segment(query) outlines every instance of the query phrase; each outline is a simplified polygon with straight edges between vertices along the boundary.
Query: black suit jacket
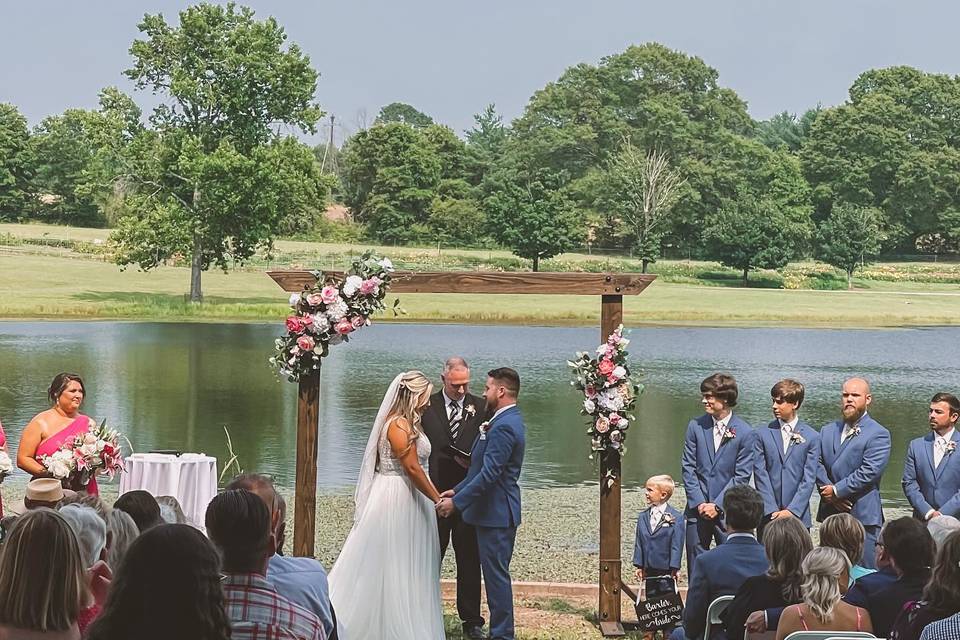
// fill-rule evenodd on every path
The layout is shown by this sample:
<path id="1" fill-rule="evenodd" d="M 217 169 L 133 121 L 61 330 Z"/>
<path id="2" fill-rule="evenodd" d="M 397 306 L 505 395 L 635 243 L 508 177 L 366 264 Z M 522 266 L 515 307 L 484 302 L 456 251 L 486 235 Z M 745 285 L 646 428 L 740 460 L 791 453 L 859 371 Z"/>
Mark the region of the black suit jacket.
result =
<path id="1" fill-rule="evenodd" d="M 920 600 L 930 575 L 928 571 L 918 575 L 904 576 L 869 598 L 866 607 L 870 615 L 873 627 L 873 633 L 879 638 L 887 638 L 897 617 L 907 602 Z"/>
<path id="2" fill-rule="evenodd" d="M 432 449 L 429 461 L 429 475 L 436 488 L 441 492 L 451 489 L 466 477 L 467 470 L 457 463 L 448 448 L 450 444 L 463 451 L 469 452 L 479 433 L 479 425 L 483 422 L 485 415 L 485 402 L 483 398 L 466 393 L 463 404 L 464 412 L 462 424 L 456 442 L 451 442 L 447 409 L 443 395 L 441 390 L 431 396 L 429 405 L 422 416 L 421 425 L 431 444 Z M 469 407 L 474 407 L 472 414 Z"/>

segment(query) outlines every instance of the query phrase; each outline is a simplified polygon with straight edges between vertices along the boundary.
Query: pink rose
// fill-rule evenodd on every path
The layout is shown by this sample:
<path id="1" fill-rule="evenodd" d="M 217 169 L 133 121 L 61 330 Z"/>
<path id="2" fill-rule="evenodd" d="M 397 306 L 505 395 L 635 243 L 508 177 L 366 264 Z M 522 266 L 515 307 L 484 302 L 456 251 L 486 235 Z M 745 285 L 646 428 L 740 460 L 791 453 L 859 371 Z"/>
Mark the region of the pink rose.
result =
<path id="1" fill-rule="evenodd" d="M 309 336 L 304 335 L 298 338 L 297 343 L 298 347 L 304 351 L 309 352 L 313 350 L 315 346 L 315 342 L 313 338 Z"/>
<path id="2" fill-rule="evenodd" d="M 602 359 L 598 365 L 598 371 L 601 375 L 605 376 L 609 376 L 613 371 L 615 369 L 615 365 L 612 360 L 606 359 Z"/>
<path id="3" fill-rule="evenodd" d="M 322 296 L 318 293 L 312 293 L 308 295 L 307 294 L 306 299 L 307 303 L 312 306 L 316 306 L 320 304 L 323 300 Z"/>
<path id="4" fill-rule="evenodd" d="M 610 426 L 608 419 L 603 416 L 599 416 L 595 424 L 595 428 L 596 432 L 601 433 L 605 433 L 609 430 Z"/>
<path id="5" fill-rule="evenodd" d="M 588 385 L 585 389 L 585 393 L 587 397 L 591 399 L 595 397 L 596 395 L 596 390 L 594 386 L 590 385 Z"/>
<path id="6" fill-rule="evenodd" d="M 330 286 L 326 286 L 322 288 L 320 295 L 323 303 L 327 304 L 331 304 L 335 302 L 339 296 L 339 291 L 336 287 Z"/>
<path id="7" fill-rule="evenodd" d="M 374 276 L 362 282 L 359 289 L 360 293 L 364 295 L 376 294 L 382 281 L 378 277 Z"/>
<path id="8" fill-rule="evenodd" d="M 303 324 L 300 318 L 296 316 L 289 316 L 286 320 L 286 326 L 288 330 L 292 332 L 299 333 L 303 330 Z"/>
<path id="9" fill-rule="evenodd" d="M 354 327 L 350 320 L 345 318 L 336 323 L 335 330 L 338 334 L 345 335 L 353 331 L 354 331 Z"/>
<path id="10" fill-rule="evenodd" d="M 621 416 L 619 414 L 615 413 L 611 413 L 609 416 L 609 421 L 612 426 L 614 426 L 618 425 L 621 420 Z"/>
<path id="11" fill-rule="evenodd" d="M 611 373 L 611 374 L 607 376 L 608 387 L 614 385 L 619 382 L 619 379 L 615 374 Z"/>
<path id="12" fill-rule="evenodd" d="M 365 325 L 365 319 L 360 316 L 354 316 L 350 321 L 354 329 L 359 329 Z"/>

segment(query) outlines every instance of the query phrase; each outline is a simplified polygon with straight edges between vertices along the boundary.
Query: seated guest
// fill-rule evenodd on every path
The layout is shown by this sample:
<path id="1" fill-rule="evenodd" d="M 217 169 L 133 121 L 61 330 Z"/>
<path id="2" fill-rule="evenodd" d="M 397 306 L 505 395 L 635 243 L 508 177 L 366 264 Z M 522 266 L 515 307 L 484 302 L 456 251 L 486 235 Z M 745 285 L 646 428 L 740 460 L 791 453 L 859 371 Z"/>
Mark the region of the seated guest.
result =
<path id="1" fill-rule="evenodd" d="M 62 506 L 59 512 L 70 525 L 79 540 L 90 596 L 81 610 L 77 620 L 81 635 L 85 632 L 90 623 L 98 616 L 107 596 L 112 575 L 110 569 L 105 563 L 107 534 L 106 525 L 93 508 L 78 504 Z"/>
<path id="2" fill-rule="evenodd" d="M 81 636 L 77 623 L 81 604 L 88 596 L 84 569 L 79 543 L 68 522 L 58 512 L 43 508 L 30 511 L 17 519 L 0 555 L 0 640 L 24 640 L 40 638 L 47 640 L 79 640 Z"/>
<path id="3" fill-rule="evenodd" d="M 763 516 L 763 499 L 757 491 L 748 485 L 735 485 L 726 491 L 722 507 L 726 517 L 726 535 L 724 543 L 700 555 L 696 558 L 683 615 L 683 628 L 675 629 L 671 634 L 671 640 L 703 638 L 707 608 L 717 596 L 735 594 L 749 577 L 760 575 L 767 571 L 768 565 L 763 546 L 757 541 L 754 532 Z M 721 631 L 710 638 L 726 638 L 725 633 Z"/>
<path id="4" fill-rule="evenodd" d="M 72 495 L 66 495 L 60 504 L 61 507 L 71 504 L 76 504 L 91 507 L 106 524 L 108 509 L 99 496 L 99 495 L 88 494 L 84 492 L 71 492 Z"/>
<path id="5" fill-rule="evenodd" d="M 911 517 L 903 517 L 886 523 L 876 544 L 881 548 L 881 554 L 890 564 L 898 577 L 893 583 L 867 597 L 865 607 L 870 613 L 876 637 L 886 638 L 890 632 L 892 625 L 906 603 L 920 599 L 929 577 L 934 555 L 934 546 L 933 541 L 925 526 L 919 521 Z"/>
<path id="6" fill-rule="evenodd" d="M 300 640 L 326 640 L 322 624 L 317 616 L 279 594 L 265 579 L 270 558 L 276 552 L 276 539 L 271 527 L 270 511 L 259 497 L 245 490 L 228 490 L 216 496 L 208 506 L 205 519 L 206 527 L 211 539 L 221 552 L 225 577 L 222 583 L 228 619 L 231 624 L 233 640 L 253 640 L 261 638 L 296 638 Z"/>
<path id="7" fill-rule="evenodd" d="M 23 500 L 10 506 L 8 510 L 12 515 L 20 515 L 29 510 L 40 508 L 56 509 L 63 502 L 66 497 L 72 497 L 76 495 L 74 491 L 63 488 L 61 482 L 53 478 L 37 478 L 28 482 Z"/>
<path id="8" fill-rule="evenodd" d="M 960 531 L 953 531 L 939 548 L 931 577 L 924 590 L 922 600 L 908 603 L 897 618 L 889 635 L 891 640 L 918 640 L 924 628 L 931 623 L 943 619 L 960 611 Z M 946 515 L 933 519 L 940 520 Z"/>
<path id="9" fill-rule="evenodd" d="M 935 544 L 936 549 L 940 549 L 944 543 L 945 539 L 955 531 L 960 530 L 960 520 L 952 516 L 944 515 L 927 520 L 927 527 Z"/>
<path id="10" fill-rule="evenodd" d="M 641 581 L 667 575 L 675 581 L 679 572 L 684 545 L 685 529 L 683 513 L 667 504 L 675 489 L 675 481 L 668 475 L 657 475 L 648 479 L 645 484 L 645 498 L 649 508 L 640 513 L 637 520 L 633 563 L 636 568 L 636 578 Z M 652 582 L 646 587 L 647 596 L 659 595 L 658 588 Z"/>
<path id="11" fill-rule="evenodd" d="M 803 580 L 801 587 L 802 603 L 786 607 L 781 615 L 776 632 L 776 640 L 782 640 L 792 633 L 798 631 L 865 631 L 870 633 L 873 629 L 869 613 L 860 608 L 843 602 L 841 598 L 849 582 L 850 563 L 845 553 L 832 547 L 819 547 L 811 551 L 802 562 Z"/>
<path id="12" fill-rule="evenodd" d="M 270 557 L 266 578 L 267 582 L 282 596 L 312 612 L 320 619 L 329 640 L 334 640 L 344 636 L 337 633 L 336 620 L 330 600 L 327 574 L 322 564 L 313 558 L 291 557 L 280 555 L 285 536 L 285 501 L 275 488 L 269 477 L 258 474 L 243 474 L 233 479 L 227 486 L 227 490 L 244 489 L 253 493 L 262 499 L 270 511 L 272 528 L 276 539 L 277 552 Z"/>
<path id="13" fill-rule="evenodd" d="M 117 570 L 111 590 L 101 614 L 90 627 L 88 640 L 229 640 L 231 636 L 220 581 L 220 561 L 216 549 L 198 530 L 186 525 L 168 525 L 164 524 L 150 529 L 134 541 Z"/>
<path id="14" fill-rule="evenodd" d="M 960 636 L 960 613 L 951 616 L 940 621 L 932 623 L 923 630 L 920 636 L 921 640 L 954 640 Z"/>
<path id="15" fill-rule="evenodd" d="M 163 521 L 169 524 L 190 524 L 185 515 L 177 498 L 173 496 L 160 496 L 156 498 L 161 513 L 161 517 Z"/>
<path id="16" fill-rule="evenodd" d="M 119 568 L 122 560 L 133 542 L 139 535 L 139 530 L 130 515 L 119 509 L 111 509 L 107 516 L 107 528 L 109 541 L 106 562 L 114 570 Z"/>
<path id="17" fill-rule="evenodd" d="M 800 519 L 791 517 L 779 517 L 770 521 L 765 528 L 763 544 L 769 567 L 765 574 L 748 578 L 737 592 L 735 597 L 723 614 L 725 630 L 728 638 L 738 640 L 743 637 L 747 617 L 753 612 L 802 602 L 800 588 L 802 581 L 801 562 L 813 547 L 812 539 Z"/>
<path id="18" fill-rule="evenodd" d="M 142 490 L 135 490 L 122 494 L 113 505 L 115 509 L 119 509 L 129 514 L 136 524 L 141 534 L 152 527 L 163 523 L 158 502 L 149 492 Z"/>
<path id="19" fill-rule="evenodd" d="M 875 543 L 874 550 L 874 561 L 878 571 L 863 576 L 850 586 L 843 599 L 849 604 L 861 607 L 866 607 L 868 600 L 874 595 L 894 583 L 897 579 L 897 575 L 889 560 L 889 556 L 883 552 L 883 546 Z M 878 539 L 882 539 L 882 528 Z"/>
<path id="20" fill-rule="evenodd" d="M 850 580 L 854 582 L 863 576 L 874 572 L 876 570 L 864 567 L 858 564 L 864 553 L 865 529 L 861 523 L 848 513 L 841 513 L 829 516 L 822 522 L 819 533 L 820 537 L 820 546 L 836 548 L 846 554 L 851 563 Z M 866 551 L 873 554 L 872 549 Z"/>

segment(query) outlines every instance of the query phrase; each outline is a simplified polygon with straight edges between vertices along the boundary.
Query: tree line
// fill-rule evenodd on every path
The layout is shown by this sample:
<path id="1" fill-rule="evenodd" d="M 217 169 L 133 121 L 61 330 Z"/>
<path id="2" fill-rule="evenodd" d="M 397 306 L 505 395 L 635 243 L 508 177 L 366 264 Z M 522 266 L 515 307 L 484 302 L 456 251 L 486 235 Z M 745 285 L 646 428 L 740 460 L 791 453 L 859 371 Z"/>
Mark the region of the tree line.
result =
<path id="1" fill-rule="evenodd" d="M 382 108 L 374 124 L 351 135 L 339 149 L 308 148 L 293 133 L 315 132 L 322 112 L 314 98 L 318 73 L 272 17 L 261 21 L 245 6 L 200 4 L 183 10 L 176 25 L 157 15 L 145 15 L 125 75 L 160 103 L 147 115 L 118 88 L 103 89 L 97 110 L 69 109 L 31 128 L 13 104 L 0 104 L 0 220 L 31 219 L 88 226 L 110 226 L 114 259 L 148 269 L 175 258 L 192 264 L 191 295 L 201 299 L 200 272 L 267 250 L 276 235 L 331 229 L 322 213 L 331 199 L 347 205 L 358 238 L 387 243 L 437 242 L 479 246 L 505 246 L 534 264 L 584 244 L 633 252 L 646 267 L 665 253 L 717 260 L 746 274 L 756 268 L 779 268 L 795 258 L 817 257 L 851 274 L 858 263 L 882 253 L 957 253 L 960 242 L 960 78 L 901 67 L 865 71 L 852 85 L 846 103 L 756 122 L 737 93 L 718 84 L 718 72 L 699 58 L 653 43 L 634 46 L 592 64 L 577 64 L 533 94 L 520 117 L 506 124 L 491 104 L 474 117 L 475 125 L 461 136 L 410 105 L 395 103 Z M 336 174 L 321 169 L 320 156 L 336 152 Z"/>

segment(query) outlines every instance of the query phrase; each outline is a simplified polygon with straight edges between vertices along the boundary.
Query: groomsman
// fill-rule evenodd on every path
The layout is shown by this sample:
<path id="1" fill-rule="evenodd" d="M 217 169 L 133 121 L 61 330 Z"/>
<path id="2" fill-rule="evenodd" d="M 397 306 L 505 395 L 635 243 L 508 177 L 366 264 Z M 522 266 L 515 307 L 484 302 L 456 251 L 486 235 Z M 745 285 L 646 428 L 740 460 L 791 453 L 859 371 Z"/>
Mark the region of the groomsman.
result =
<path id="1" fill-rule="evenodd" d="M 834 513 L 850 512 L 864 527 L 866 532 L 863 556 L 860 561 L 861 566 L 875 569 L 874 548 L 880 528 L 884 520 L 881 504 L 880 485 L 883 473 L 889 461 L 891 446 L 890 432 L 867 414 L 867 409 L 872 401 L 869 384 L 861 378 L 852 378 L 843 383 L 841 401 L 842 418 L 821 428 L 820 449 L 820 463 L 816 477 L 821 500 L 817 515 L 818 523 Z"/>
<path id="2" fill-rule="evenodd" d="M 432 449 L 429 461 L 429 475 L 437 490 L 442 493 L 451 489 L 465 479 L 470 464 L 469 453 L 479 433 L 479 426 L 485 414 L 485 400 L 467 391 L 470 380 L 470 369 L 462 357 L 451 357 L 445 362 L 441 376 L 442 389 L 430 397 L 430 404 L 422 418 L 422 427 L 430 442 Z M 459 511 L 446 518 L 437 517 L 442 559 L 452 538 L 457 568 L 457 607 L 466 639 L 483 638 L 484 619 L 481 615 L 481 577 L 479 551 L 475 527 L 464 522 Z"/>
<path id="3" fill-rule="evenodd" d="M 808 530 L 811 526 L 810 501 L 815 486 L 819 459 L 819 433 L 799 418 L 798 412 L 803 401 L 805 389 L 800 382 L 790 379 L 783 379 L 771 388 L 772 408 L 775 419 L 764 428 L 758 429 L 755 437 L 754 474 L 756 487 L 763 498 L 765 515 L 758 532 L 761 539 L 764 526 L 773 519 L 784 517 L 798 517 Z"/>
<path id="4" fill-rule="evenodd" d="M 702 381 L 700 388 L 705 414 L 688 422 L 681 464 L 683 480 L 687 498 L 686 521 L 686 545 L 688 581 L 692 581 L 692 568 L 697 557 L 710 548 L 712 541 L 720 545 L 725 539 L 721 505 L 726 491 L 734 485 L 748 483 L 753 471 L 753 431 L 749 424 L 732 413 L 732 408 L 737 405 L 738 387 L 735 379 L 727 374 L 715 373 Z"/>
<path id="5" fill-rule="evenodd" d="M 956 428 L 960 413 L 960 400 L 950 393 L 937 393 L 932 398 L 929 409 L 929 426 L 931 431 L 925 436 L 912 440 L 908 448 L 902 480 L 903 491 L 914 510 L 914 516 L 925 521 L 941 515 L 960 516 L 960 455 L 955 454 L 960 438 L 960 433 Z"/>

